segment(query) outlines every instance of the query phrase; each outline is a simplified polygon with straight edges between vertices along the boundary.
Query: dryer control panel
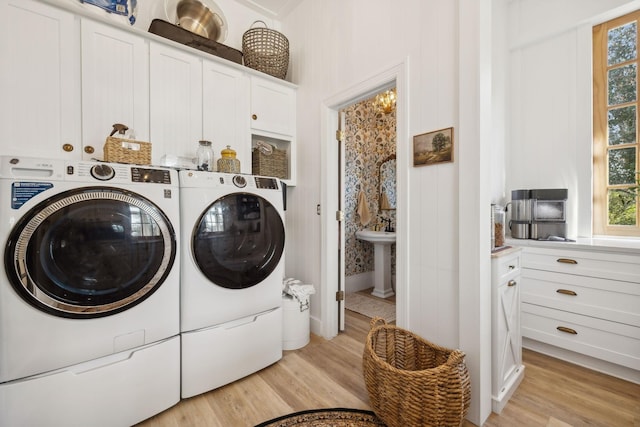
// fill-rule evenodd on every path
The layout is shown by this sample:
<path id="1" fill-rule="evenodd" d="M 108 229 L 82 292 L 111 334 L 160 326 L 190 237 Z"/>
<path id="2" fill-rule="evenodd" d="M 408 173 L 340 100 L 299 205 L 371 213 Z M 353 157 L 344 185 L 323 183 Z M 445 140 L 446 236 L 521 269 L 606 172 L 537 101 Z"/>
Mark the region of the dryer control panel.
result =
<path id="1" fill-rule="evenodd" d="M 277 190 L 278 186 L 277 179 L 273 178 L 260 177 L 256 176 L 255 179 L 256 184 L 256 188 L 265 189 L 272 189 Z"/>

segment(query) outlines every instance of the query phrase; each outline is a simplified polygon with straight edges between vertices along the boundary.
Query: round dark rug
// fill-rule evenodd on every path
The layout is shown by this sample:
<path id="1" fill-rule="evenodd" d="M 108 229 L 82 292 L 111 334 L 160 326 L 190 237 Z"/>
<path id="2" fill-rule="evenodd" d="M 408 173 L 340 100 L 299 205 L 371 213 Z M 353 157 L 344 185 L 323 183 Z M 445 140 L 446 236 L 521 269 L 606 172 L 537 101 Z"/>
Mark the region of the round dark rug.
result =
<path id="1" fill-rule="evenodd" d="M 371 411 L 355 409 L 339 408 L 324 409 L 307 410 L 283 416 L 262 423 L 254 427 L 287 427 L 291 426 L 304 427 L 320 427 L 324 426 L 339 427 L 385 427 L 385 424 Z"/>

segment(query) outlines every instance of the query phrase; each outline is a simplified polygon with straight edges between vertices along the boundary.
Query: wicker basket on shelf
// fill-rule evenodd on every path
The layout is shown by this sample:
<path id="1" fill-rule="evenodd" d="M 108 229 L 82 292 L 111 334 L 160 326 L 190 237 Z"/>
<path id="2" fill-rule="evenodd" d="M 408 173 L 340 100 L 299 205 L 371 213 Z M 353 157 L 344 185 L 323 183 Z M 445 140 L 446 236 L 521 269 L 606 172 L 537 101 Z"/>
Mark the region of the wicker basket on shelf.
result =
<path id="1" fill-rule="evenodd" d="M 242 41 L 242 51 L 245 65 L 250 68 L 257 70 L 278 78 L 284 79 L 287 72 L 289 60 L 289 41 L 282 33 L 268 28 L 263 21 L 255 21 L 250 28 L 243 34 Z M 263 23 L 265 27 L 252 28 L 257 23 Z"/>
<path id="2" fill-rule="evenodd" d="M 389 325 L 381 318 L 377 317 L 371 320 L 371 329 L 367 336 L 363 357 L 363 373 L 371 405 L 376 415 L 390 427 L 413 426 L 457 426 L 461 425 L 468 411 L 470 403 L 470 381 L 468 371 L 464 361 L 464 353 L 459 350 L 448 349 L 431 343 L 408 331 L 393 325 Z"/>
<path id="3" fill-rule="evenodd" d="M 271 154 L 265 154 L 255 147 L 252 152 L 252 174 L 257 175 L 275 177 L 283 179 L 288 179 L 287 155 L 286 151 L 273 148 Z"/>

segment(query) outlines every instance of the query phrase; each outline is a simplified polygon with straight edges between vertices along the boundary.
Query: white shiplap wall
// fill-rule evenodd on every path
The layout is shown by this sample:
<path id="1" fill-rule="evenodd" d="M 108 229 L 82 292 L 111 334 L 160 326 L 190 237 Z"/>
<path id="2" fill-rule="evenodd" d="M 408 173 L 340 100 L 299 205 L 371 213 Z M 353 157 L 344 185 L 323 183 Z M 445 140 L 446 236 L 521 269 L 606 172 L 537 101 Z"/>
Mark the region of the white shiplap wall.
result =
<path id="1" fill-rule="evenodd" d="M 298 84 L 298 185 L 290 191 L 287 231 L 290 250 L 287 254 L 287 273 L 311 283 L 320 284 L 321 223 L 315 208 L 321 199 L 322 165 L 318 161 L 321 157 L 320 105 L 326 99 L 395 64 L 409 62 L 409 136 L 451 126 L 457 126 L 457 8 L 455 2 L 436 0 L 403 0 L 402 8 L 390 0 L 315 1 L 306 0 L 283 20 L 283 30 L 288 36 L 292 45 L 292 80 Z M 408 297 L 411 328 L 442 345 L 458 346 L 457 225 L 458 194 L 457 189 L 457 162 L 435 166 L 412 168 L 407 171 L 410 189 L 408 205 L 409 224 L 403 224 L 409 231 L 409 280 L 412 284 Z M 321 293 L 314 296 L 311 315 L 317 319 L 321 316 Z M 411 139 L 398 142 L 398 156 L 410 156 Z"/>

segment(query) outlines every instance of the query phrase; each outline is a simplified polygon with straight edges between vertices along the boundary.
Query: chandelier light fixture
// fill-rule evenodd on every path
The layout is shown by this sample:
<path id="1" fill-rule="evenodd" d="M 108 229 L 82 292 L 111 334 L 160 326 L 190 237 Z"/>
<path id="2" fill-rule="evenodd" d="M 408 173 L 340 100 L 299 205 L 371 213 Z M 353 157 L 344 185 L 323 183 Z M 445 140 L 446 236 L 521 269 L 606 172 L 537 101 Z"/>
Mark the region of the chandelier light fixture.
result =
<path id="1" fill-rule="evenodd" d="M 396 101 L 396 89 L 394 88 L 378 94 L 375 98 L 374 105 L 376 109 L 380 112 L 385 114 L 389 114 L 395 109 Z"/>

